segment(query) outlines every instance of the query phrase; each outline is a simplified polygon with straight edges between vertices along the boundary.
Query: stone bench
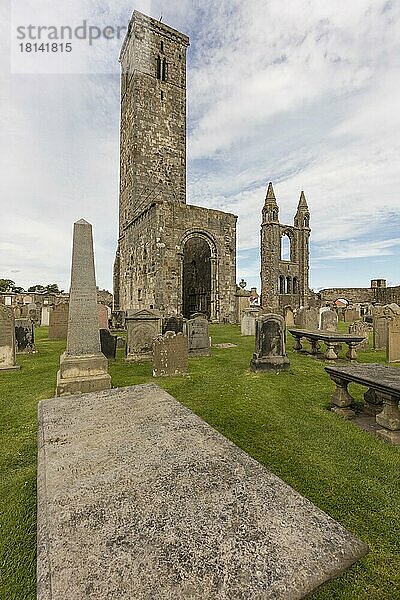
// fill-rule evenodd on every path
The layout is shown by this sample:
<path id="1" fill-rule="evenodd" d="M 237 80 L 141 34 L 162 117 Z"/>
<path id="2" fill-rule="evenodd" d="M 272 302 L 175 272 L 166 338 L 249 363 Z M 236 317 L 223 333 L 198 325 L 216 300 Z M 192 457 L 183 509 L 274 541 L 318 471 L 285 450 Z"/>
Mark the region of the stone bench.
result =
<path id="1" fill-rule="evenodd" d="M 400 398 L 400 369 L 379 364 L 357 364 L 342 367 L 328 366 L 324 368 L 336 385 L 336 389 L 332 395 L 331 400 L 336 412 L 350 418 L 355 416 L 355 411 L 351 408 L 354 400 L 348 391 L 347 386 L 351 382 L 360 384 L 368 388 L 364 395 L 366 414 L 375 415 L 376 423 L 382 427 L 377 433 L 395 443 L 400 442 L 400 413 L 398 405 Z"/>
<path id="2" fill-rule="evenodd" d="M 295 339 L 295 343 L 294 350 L 299 351 L 303 350 L 301 342 L 303 338 L 310 342 L 311 346 L 310 354 L 317 355 L 320 348 L 319 342 L 324 342 L 326 345 L 325 359 L 329 360 L 336 360 L 338 356 L 337 348 L 343 343 L 348 346 L 348 350 L 346 354 L 347 358 L 352 361 L 357 359 L 356 346 L 364 340 L 363 336 L 345 333 L 335 332 L 313 331 L 297 329 L 290 329 L 288 330 Z"/>
<path id="3" fill-rule="evenodd" d="M 332 519 L 157 386 L 150 384 L 42 401 L 39 405 L 38 499 L 38 600 L 132 600 L 197 599 L 212 600 L 301 599 L 331 578 L 339 574 L 367 552 L 367 547 Z"/>

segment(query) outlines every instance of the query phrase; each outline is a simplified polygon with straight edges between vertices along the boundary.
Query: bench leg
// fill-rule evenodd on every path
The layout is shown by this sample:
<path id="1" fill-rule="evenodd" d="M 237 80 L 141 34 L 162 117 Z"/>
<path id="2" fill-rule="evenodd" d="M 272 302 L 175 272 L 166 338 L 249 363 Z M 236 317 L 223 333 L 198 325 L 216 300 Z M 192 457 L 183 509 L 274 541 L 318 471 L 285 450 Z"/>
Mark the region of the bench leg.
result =
<path id="1" fill-rule="evenodd" d="M 334 392 L 331 397 L 331 401 L 333 406 L 332 410 L 337 413 L 348 418 L 355 418 L 355 412 L 350 408 L 353 402 L 353 397 L 349 393 L 347 388 L 348 382 L 337 376 L 330 374 L 330 377 L 335 384 L 336 384 L 336 388 Z"/>
<path id="2" fill-rule="evenodd" d="M 353 361 L 357 360 L 357 357 L 356 344 L 349 342 L 348 345 L 348 350 L 346 354 L 346 356 L 349 360 Z"/>
<path id="3" fill-rule="evenodd" d="M 382 411 L 383 406 L 382 405 L 382 399 L 378 396 L 373 388 L 369 388 L 364 394 L 365 407 L 363 408 L 368 415 L 375 416 Z"/>
<path id="4" fill-rule="evenodd" d="M 310 341 L 311 347 L 310 354 L 315 355 L 317 355 L 320 349 L 320 344 L 318 340 L 312 340 Z"/>
<path id="5" fill-rule="evenodd" d="M 326 343 L 327 349 L 325 354 L 325 358 L 329 360 L 336 360 L 338 357 L 335 351 L 335 345 L 333 342 L 327 341 Z"/>
<path id="6" fill-rule="evenodd" d="M 383 402 L 383 410 L 376 415 L 376 422 L 380 425 L 386 429 L 393 431 L 400 431 L 400 412 L 398 406 L 398 398 L 390 395 L 379 392 L 377 392 L 377 396 L 380 397 Z"/>
<path id="7" fill-rule="evenodd" d="M 294 349 L 296 351 L 301 351 L 302 349 L 301 338 L 297 336 L 296 335 Z"/>

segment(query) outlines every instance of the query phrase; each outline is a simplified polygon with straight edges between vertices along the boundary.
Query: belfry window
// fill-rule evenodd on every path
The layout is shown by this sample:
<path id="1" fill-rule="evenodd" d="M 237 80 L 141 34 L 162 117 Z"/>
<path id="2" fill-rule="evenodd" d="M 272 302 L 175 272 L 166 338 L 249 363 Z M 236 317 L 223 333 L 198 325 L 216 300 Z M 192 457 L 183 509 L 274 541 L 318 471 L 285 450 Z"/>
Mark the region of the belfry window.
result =
<path id="1" fill-rule="evenodd" d="M 162 62 L 162 78 L 161 76 L 162 81 L 166 81 L 168 77 L 168 64 L 165 58 L 164 58 Z"/>
<path id="2" fill-rule="evenodd" d="M 157 79 L 161 80 L 162 76 L 162 61 L 160 56 L 158 54 L 156 61 L 156 75 Z"/>

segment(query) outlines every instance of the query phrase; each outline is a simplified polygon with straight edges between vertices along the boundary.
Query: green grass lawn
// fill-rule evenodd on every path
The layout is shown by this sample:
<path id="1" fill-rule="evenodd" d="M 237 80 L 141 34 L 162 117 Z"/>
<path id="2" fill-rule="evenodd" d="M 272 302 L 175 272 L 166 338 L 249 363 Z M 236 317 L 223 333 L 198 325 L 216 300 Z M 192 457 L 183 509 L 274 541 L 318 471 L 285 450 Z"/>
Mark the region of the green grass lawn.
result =
<path id="1" fill-rule="evenodd" d="M 292 352 L 293 340 L 288 335 L 288 353 L 292 366 L 286 373 L 256 374 L 249 372 L 249 363 L 254 347 L 253 338 L 241 338 L 239 326 L 217 325 L 210 327 L 213 343 L 230 342 L 238 345 L 233 349 L 214 349 L 211 357 L 190 360 L 188 377 L 153 379 L 151 363 L 125 364 L 120 350 L 118 360 L 109 367 L 114 387 L 155 381 L 163 388 L 369 545 L 370 553 L 343 575 L 327 584 L 312 596 L 313 600 L 353 599 L 360 600 L 395 600 L 400 597 L 400 484 L 400 450 L 373 436 L 327 410 L 334 386 L 324 371 L 324 360 Z M 0 573 L 0 600 L 32 600 L 36 599 L 35 572 L 36 548 L 36 420 L 38 400 L 53 397 L 59 358 L 65 343 L 47 341 L 47 328 L 38 328 L 36 337 L 37 355 L 18 357 L 20 372 L 0 372 Z M 384 362 L 384 353 L 380 351 L 359 352 L 359 362 Z M 352 384 L 349 391 L 361 402 L 364 389 Z"/>

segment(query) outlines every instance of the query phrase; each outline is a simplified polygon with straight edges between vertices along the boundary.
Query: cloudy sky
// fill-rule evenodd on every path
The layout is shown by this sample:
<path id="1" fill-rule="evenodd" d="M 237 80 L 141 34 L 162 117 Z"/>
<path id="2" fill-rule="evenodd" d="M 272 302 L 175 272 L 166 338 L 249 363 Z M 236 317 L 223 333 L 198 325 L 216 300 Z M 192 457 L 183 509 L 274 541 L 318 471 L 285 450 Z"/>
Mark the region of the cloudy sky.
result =
<path id="1" fill-rule="evenodd" d="M 21 28 L 29 24 L 52 26 L 126 26 L 135 8 L 191 36 L 188 56 L 188 202 L 238 214 L 238 277 L 259 288 L 259 232 L 261 212 L 268 181 L 273 181 L 282 223 L 291 223 L 301 191 L 305 191 L 311 213 L 311 287 L 368 286 L 371 278 L 386 278 L 389 285 L 400 285 L 400 2 L 393 0 L 191 0 L 126 1 L 70 0 L 67 4 L 50 0 L 2 0 L 0 7 L 0 169 L 1 192 L 0 277 L 10 278 L 23 287 L 54 282 L 68 290 L 72 223 L 83 217 L 94 225 L 97 277 L 99 287 L 111 289 L 118 217 L 119 123 L 119 72 L 118 55 L 122 40 L 72 40 L 72 53 L 22 52 Z"/>

